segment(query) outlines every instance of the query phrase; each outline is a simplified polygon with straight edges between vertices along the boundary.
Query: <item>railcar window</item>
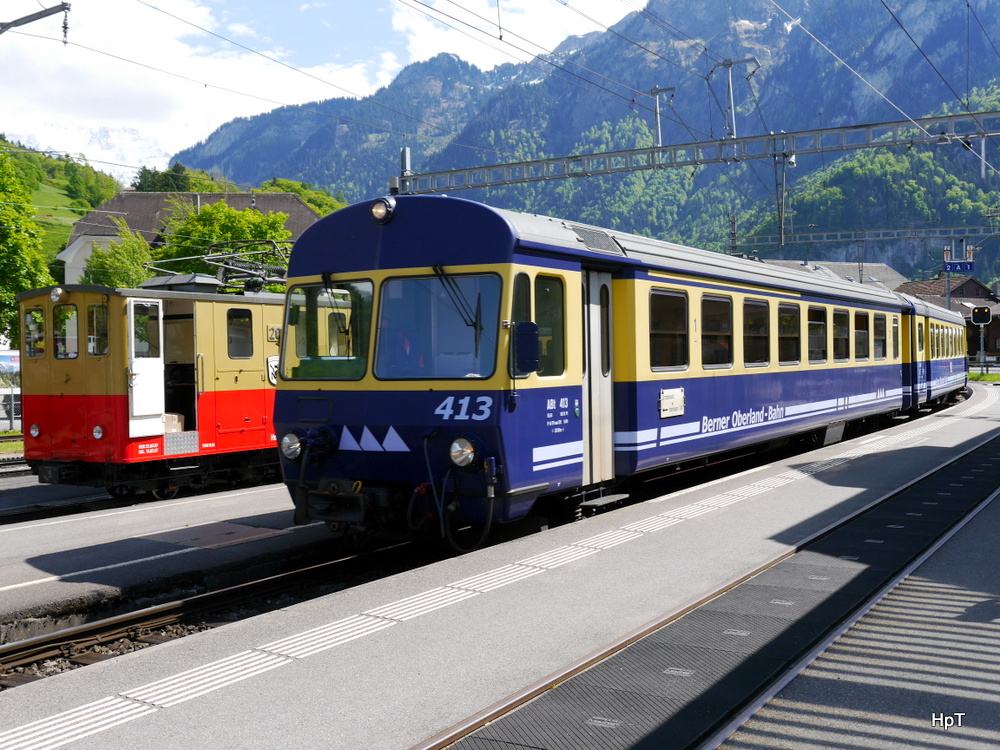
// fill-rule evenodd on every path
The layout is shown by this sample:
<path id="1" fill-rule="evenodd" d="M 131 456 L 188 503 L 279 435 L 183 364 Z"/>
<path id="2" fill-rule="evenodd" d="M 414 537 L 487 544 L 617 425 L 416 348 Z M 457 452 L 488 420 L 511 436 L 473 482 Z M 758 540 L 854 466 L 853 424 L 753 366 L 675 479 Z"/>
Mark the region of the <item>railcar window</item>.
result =
<path id="1" fill-rule="evenodd" d="M 833 312 L 833 335 L 834 357 L 835 361 L 845 361 L 850 359 L 850 315 L 847 310 L 835 309 Z"/>
<path id="2" fill-rule="evenodd" d="M 535 280 L 536 323 L 538 324 L 541 344 L 539 376 L 561 375 L 565 370 L 565 301 L 564 286 L 561 279 L 549 276 L 538 276 Z"/>
<path id="3" fill-rule="evenodd" d="M 289 291 L 287 302 L 284 334 L 281 338 L 281 376 L 286 379 L 314 379 L 357 380 L 364 376 L 367 369 L 369 340 L 372 316 L 373 284 L 368 281 L 327 281 L 326 283 L 296 286 Z"/>
<path id="4" fill-rule="evenodd" d="M 45 315 L 43 309 L 37 307 L 26 310 L 24 316 L 23 334 L 24 342 L 23 351 L 25 356 L 29 358 L 38 358 L 45 355 Z"/>
<path id="5" fill-rule="evenodd" d="M 495 370 L 500 308 L 501 280 L 493 274 L 461 275 L 441 272 L 438 276 L 390 279 L 382 285 L 376 344 L 375 376 L 385 379 L 448 378 L 487 378 Z"/>
<path id="6" fill-rule="evenodd" d="M 922 353 L 924 349 L 924 323 L 920 320 L 917 324 L 917 350 Z"/>
<path id="7" fill-rule="evenodd" d="M 252 357 L 254 349 L 253 340 L 253 330 L 252 311 L 248 309 L 230 308 L 227 313 L 228 356 L 232 359 L 248 359 Z"/>
<path id="8" fill-rule="evenodd" d="M 53 339 L 55 347 L 55 358 L 60 359 L 76 359 L 79 354 L 79 330 L 77 305 L 66 304 L 53 307 Z"/>
<path id="9" fill-rule="evenodd" d="M 609 376 L 611 369 L 611 321 L 610 292 L 607 285 L 602 284 L 600 290 L 601 358 L 601 365 L 602 375 Z"/>
<path id="10" fill-rule="evenodd" d="M 785 365 L 798 364 L 801 359 L 801 322 L 800 307 L 795 304 L 779 304 L 778 313 L 778 333 L 779 363 Z"/>
<path id="11" fill-rule="evenodd" d="M 769 349 L 770 345 L 769 326 L 769 307 L 767 302 L 762 300 L 745 300 L 743 307 L 743 334 L 744 364 L 749 365 L 762 365 L 769 363 Z"/>
<path id="12" fill-rule="evenodd" d="M 893 316 L 892 321 L 892 348 L 893 353 L 892 355 L 894 360 L 899 359 L 900 355 L 900 322 L 898 316 Z"/>
<path id="13" fill-rule="evenodd" d="M 95 305 L 87 306 L 86 316 L 87 334 L 87 355 L 106 356 L 109 350 L 108 315 L 108 305 Z"/>
<path id="14" fill-rule="evenodd" d="M 702 365 L 710 367 L 731 365 L 733 361 L 732 348 L 733 329 L 732 318 L 732 299 L 725 297 L 703 296 L 702 301 Z"/>
<path id="15" fill-rule="evenodd" d="M 650 365 L 652 370 L 688 367 L 689 361 L 687 294 L 680 292 L 669 292 L 661 290 L 652 290 L 650 297 Z"/>
<path id="16" fill-rule="evenodd" d="M 810 307 L 808 311 L 808 346 L 810 363 L 818 363 L 825 362 L 827 358 L 827 312 L 826 308 Z"/>
<path id="17" fill-rule="evenodd" d="M 884 314 L 875 314 L 874 319 L 873 337 L 874 353 L 875 360 L 882 360 L 886 359 L 887 350 L 886 349 L 887 338 L 886 317 Z"/>
<path id="18" fill-rule="evenodd" d="M 532 321 L 531 312 L 531 282 L 529 276 L 524 272 L 516 274 L 513 285 L 512 316 L 514 324 Z M 529 373 L 520 372 L 513 359 L 514 351 L 514 346 L 510 345 L 511 358 L 510 367 L 513 376 L 519 378 L 528 377 Z"/>
<path id="19" fill-rule="evenodd" d="M 867 312 L 856 312 L 854 316 L 855 350 L 855 358 L 858 360 L 866 360 L 870 357 L 869 350 L 869 316 Z"/>
<path id="20" fill-rule="evenodd" d="M 159 303 L 136 303 L 133 307 L 133 353 L 136 358 L 156 358 L 160 357 L 159 346 L 160 339 L 159 324 Z"/>

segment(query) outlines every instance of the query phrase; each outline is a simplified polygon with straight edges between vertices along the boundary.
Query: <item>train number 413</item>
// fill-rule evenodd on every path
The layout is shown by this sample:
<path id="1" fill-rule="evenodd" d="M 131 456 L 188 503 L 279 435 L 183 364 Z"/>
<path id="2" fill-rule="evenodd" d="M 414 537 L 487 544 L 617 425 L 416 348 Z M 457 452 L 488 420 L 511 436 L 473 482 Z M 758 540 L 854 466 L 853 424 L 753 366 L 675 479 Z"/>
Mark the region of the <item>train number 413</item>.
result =
<path id="1" fill-rule="evenodd" d="M 461 397 L 449 396 L 437 406 L 433 413 L 440 415 L 443 420 L 473 420 L 480 421 L 488 419 L 492 414 L 493 398 L 488 396 L 465 396 Z"/>

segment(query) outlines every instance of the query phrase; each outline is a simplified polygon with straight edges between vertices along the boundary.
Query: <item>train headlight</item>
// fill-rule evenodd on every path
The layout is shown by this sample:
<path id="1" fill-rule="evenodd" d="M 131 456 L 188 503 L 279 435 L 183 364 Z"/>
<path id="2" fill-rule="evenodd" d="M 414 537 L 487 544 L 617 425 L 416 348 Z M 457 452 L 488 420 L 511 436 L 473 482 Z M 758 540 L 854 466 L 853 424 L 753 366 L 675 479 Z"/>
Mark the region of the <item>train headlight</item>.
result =
<path id="1" fill-rule="evenodd" d="M 375 223 L 382 225 L 387 224 L 392 218 L 395 206 L 395 199 L 391 197 L 385 197 L 375 200 L 370 207 L 370 214 Z"/>
<path id="2" fill-rule="evenodd" d="M 461 436 L 453 440 L 449 449 L 449 455 L 450 459 L 455 466 L 459 468 L 466 469 L 475 466 L 479 457 L 479 450 L 472 440 L 465 436 Z"/>
<path id="3" fill-rule="evenodd" d="M 35 438 L 39 437 L 40 433 L 40 427 L 36 424 L 32 424 L 29 429 L 29 433 L 31 437 Z"/>
<path id="4" fill-rule="evenodd" d="M 283 435 L 280 442 L 280 450 L 282 454 L 286 459 L 294 461 L 299 459 L 302 453 L 303 445 L 300 436 L 292 431 Z"/>
<path id="5" fill-rule="evenodd" d="M 98 425 L 93 427 L 92 433 L 94 438 L 98 440 L 102 439 L 104 434 L 102 426 Z"/>
<path id="6" fill-rule="evenodd" d="M 59 287 L 54 287 L 50 292 L 50 298 L 52 302 L 57 303 L 62 302 L 68 297 L 67 292 L 63 288 Z"/>

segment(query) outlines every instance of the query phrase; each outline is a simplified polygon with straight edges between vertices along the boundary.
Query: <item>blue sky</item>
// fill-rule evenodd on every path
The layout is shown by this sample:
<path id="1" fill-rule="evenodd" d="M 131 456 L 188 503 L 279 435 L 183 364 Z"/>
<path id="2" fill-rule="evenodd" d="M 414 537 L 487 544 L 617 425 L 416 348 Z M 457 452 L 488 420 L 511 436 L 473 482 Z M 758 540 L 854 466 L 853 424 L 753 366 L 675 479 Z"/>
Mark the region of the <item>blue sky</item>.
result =
<path id="1" fill-rule="evenodd" d="M 465 0 L 323 0 L 288 3 L 271 0 L 70 0 L 68 45 L 63 45 L 62 13 L 15 28 L 0 36 L 0 131 L 32 147 L 83 154 L 97 167 L 128 179 L 130 166 L 164 167 L 172 154 L 203 139 L 224 122 L 286 105 L 351 95 L 364 96 L 389 83 L 405 65 L 450 51 L 483 69 L 528 56 L 510 43 L 535 53 L 551 50 L 568 36 L 602 29 L 643 6 L 645 0 L 498 0 Z M 0 5 L 0 21 L 8 22 L 60 3 L 51 0 L 7 0 Z M 434 20 L 434 9 L 453 18 Z M 505 41 L 499 41 L 497 23 L 504 29 Z"/>

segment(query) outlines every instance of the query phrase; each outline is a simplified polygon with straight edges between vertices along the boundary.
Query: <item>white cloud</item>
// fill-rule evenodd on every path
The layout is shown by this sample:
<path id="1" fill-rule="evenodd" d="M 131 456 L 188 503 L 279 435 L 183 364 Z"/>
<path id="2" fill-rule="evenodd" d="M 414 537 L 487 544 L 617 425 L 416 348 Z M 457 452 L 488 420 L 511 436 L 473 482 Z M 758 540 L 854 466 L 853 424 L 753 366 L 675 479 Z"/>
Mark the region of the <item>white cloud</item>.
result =
<path id="1" fill-rule="evenodd" d="M 6 33 L 0 45 L 0 69 L 19 73 L 0 77 L 0 101 L 6 102 L 0 117 L 0 131 L 32 145 L 84 154 L 92 159 L 134 159 L 133 165 L 166 166 L 166 156 L 199 142 L 220 125 L 236 117 L 253 115 L 281 106 L 355 94 L 367 94 L 389 82 L 402 65 L 395 55 L 386 53 L 346 65 L 329 64 L 305 69 L 306 75 L 229 44 L 140 3 L 124 0 L 73 0 L 67 46 L 61 45 L 61 16 L 21 27 L 26 34 Z M 178 0 L 169 7 L 173 15 L 212 31 L 223 25 L 210 6 L 196 0 Z M 37 10 L 31 1 L 20 0 L 10 14 L 14 19 Z M 223 35 L 253 35 L 250 25 L 231 23 Z M 288 55 L 279 48 L 259 51 L 278 61 Z M 120 150 L 109 149 L 109 129 L 118 134 Z"/>
<path id="2" fill-rule="evenodd" d="M 167 156 L 205 139 L 217 127 L 237 117 L 247 117 L 282 106 L 353 95 L 363 97 L 388 84 L 407 63 L 430 58 L 442 51 L 452 52 L 484 69 L 553 49 L 567 36 L 600 28 L 554 0 L 501 0 L 499 21 L 505 41 L 499 41 L 496 0 L 457 0 L 473 14 L 465 13 L 447 0 L 424 0 L 472 26 L 449 20 L 459 31 L 432 20 L 410 0 L 369 0 L 368 5 L 334 6 L 326 2 L 305 2 L 298 6 L 305 15 L 279 16 L 271 0 L 174 0 L 162 2 L 138 0 L 72 0 L 67 46 L 62 45 L 61 14 L 11 30 L 0 37 L 0 70 L 15 74 L 0 75 L 0 131 L 31 145 L 84 154 L 90 159 L 156 167 L 167 166 Z M 618 20 L 629 8 L 610 0 L 568 0 L 607 25 Z M 3 19 L 15 19 L 38 11 L 37 0 L 9 0 L 4 3 Z M 215 37 L 214 32 L 262 53 L 258 54 Z M 293 70 L 294 59 L 322 62 Z"/>

